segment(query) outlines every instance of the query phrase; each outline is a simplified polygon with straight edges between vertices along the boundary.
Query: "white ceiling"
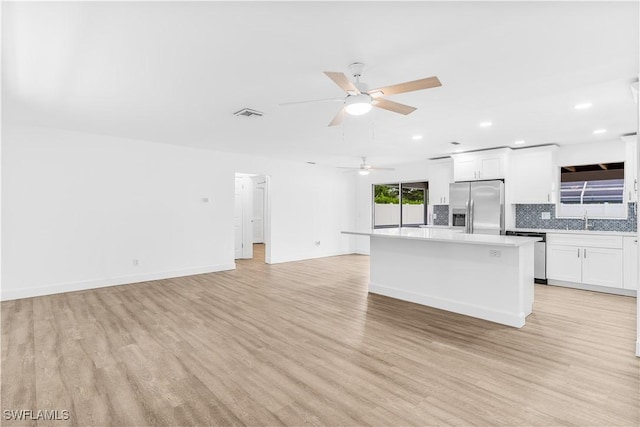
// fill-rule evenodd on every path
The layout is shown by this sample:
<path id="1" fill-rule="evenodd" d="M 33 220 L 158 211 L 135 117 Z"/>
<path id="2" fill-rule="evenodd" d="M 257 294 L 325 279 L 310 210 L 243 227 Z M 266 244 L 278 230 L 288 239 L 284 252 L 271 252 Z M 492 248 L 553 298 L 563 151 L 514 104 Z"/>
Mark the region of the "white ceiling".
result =
<path id="1" fill-rule="evenodd" d="M 315 2 L 197 2 L 193 3 L 141 2 L 2 3 L 3 121 L 22 123 L 228 151 L 260 154 L 335 165 L 358 165 L 360 155 L 381 166 L 452 153 L 451 141 L 459 141 L 466 150 L 509 145 L 522 138 L 530 145 L 550 143 L 569 144 L 617 139 L 637 129 L 637 113 L 629 86 L 638 77 L 639 47 L 638 2 L 409 2 L 335 3 Z M 343 92 L 321 71 L 348 71 L 348 64 L 357 60 L 368 64 L 362 79 L 372 88 L 437 75 L 443 87 L 391 96 L 392 100 L 419 108 L 408 117 L 378 109 L 364 117 L 348 117 L 342 127 L 326 127 L 340 108 L 340 102 L 314 103 L 280 107 L 280 103 L 342 96 Z M 235 117 L 232 113 L 246 106 L 264 112 L 264 117 Z M 594 103 L 590 110 L 575 111 L 574 104 L 587 101 Z M 480 129 L 478 123 L 489 119 L 494 126 Z M 592 135 L 595 128 L 607 128 L 607 134 Z M 425 135 L 419 142 L 411 139 L 413 134 Z"/>

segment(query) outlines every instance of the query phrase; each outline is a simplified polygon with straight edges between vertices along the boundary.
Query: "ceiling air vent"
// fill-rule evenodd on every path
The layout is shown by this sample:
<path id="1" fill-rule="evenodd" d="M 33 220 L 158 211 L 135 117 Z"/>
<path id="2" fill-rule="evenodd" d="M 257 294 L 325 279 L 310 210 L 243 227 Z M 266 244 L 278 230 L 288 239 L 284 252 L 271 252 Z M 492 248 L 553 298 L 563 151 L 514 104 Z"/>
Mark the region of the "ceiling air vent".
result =
<path id="1" fill-rule="evenodd" d="M 262 112 L 248 108 L 244 108 L 234 113 L 235 116 L 246 116 L 248 117 L 252 116 L 256 116 L 260 117 L 264 115 Z"/>

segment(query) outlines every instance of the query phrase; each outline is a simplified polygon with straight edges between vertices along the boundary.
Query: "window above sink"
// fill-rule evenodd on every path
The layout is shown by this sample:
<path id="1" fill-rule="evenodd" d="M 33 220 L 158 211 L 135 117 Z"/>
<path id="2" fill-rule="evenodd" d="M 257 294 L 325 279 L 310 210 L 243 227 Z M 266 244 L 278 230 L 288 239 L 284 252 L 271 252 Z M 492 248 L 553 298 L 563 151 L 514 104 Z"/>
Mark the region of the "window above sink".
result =
<path id="1" fill-rule="evenodd" d="M 585 165 L 564 166 L 560 168 L 560 178 L 558 212 L 557 216 L 561 218 L 582 218 L 586 215 L 591 218 L 627 219 L 627 210 L 625 198 L 624 161 L 615 163 L 604 163 Z"/>

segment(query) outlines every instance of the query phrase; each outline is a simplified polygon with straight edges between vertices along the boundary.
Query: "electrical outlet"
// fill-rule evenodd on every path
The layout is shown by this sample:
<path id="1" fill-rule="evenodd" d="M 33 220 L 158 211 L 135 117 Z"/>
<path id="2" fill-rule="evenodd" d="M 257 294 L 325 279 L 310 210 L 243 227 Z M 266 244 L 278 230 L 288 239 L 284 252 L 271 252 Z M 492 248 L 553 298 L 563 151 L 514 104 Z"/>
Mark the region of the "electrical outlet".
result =
<path id="1" fill-rule="evenodd" d="M 490 250 L 489 252 L 489 256 L 492 257 L 497 257 L 495 258 L 501 257 L 501 251 L 497 250 Z"/>
<path id="2" fill-rule="evenodd" d="M 550 219 L 550 212 L 541 212 L 541 219 L 546 219 L 546 220 Z"/>

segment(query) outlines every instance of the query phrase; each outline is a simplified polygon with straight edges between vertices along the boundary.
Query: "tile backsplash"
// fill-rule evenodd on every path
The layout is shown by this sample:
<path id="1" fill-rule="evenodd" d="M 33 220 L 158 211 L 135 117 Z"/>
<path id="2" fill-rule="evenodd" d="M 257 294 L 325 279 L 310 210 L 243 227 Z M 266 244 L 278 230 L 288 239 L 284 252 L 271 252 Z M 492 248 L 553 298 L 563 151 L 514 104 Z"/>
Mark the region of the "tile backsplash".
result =
<path id="1" fill-rule="evenodd" d="M 575 219 L 555 218 L 555 211 L 556 205 L 552 204 L 516 204 L 516 228 L 564 229 L 573 230 L 579 230 L 584 228 L 584 221 L 580 219 Z M 628 203 L 628 219 L 624 220 L 615 219 L 589 219 L 590 229 L 596 231 L 610 231 L 635 232 L 637 228 L 637 222 L 636 203 Z M 550 219 L 541 219 L 543 213 L 550 212 Z"/>
<path id="2" fill-rule="evenodd" d="M 433 225 L 444 225 L 444 226 L 448 225 L 449 219 L 449 205 L 433 205 L 433 213 L 435 217 L 433 221 Z"/>

